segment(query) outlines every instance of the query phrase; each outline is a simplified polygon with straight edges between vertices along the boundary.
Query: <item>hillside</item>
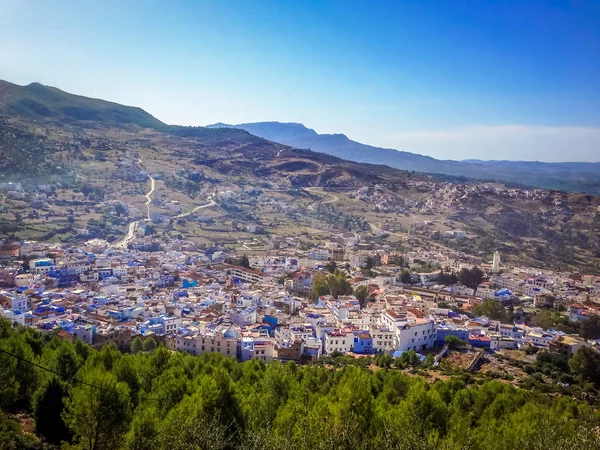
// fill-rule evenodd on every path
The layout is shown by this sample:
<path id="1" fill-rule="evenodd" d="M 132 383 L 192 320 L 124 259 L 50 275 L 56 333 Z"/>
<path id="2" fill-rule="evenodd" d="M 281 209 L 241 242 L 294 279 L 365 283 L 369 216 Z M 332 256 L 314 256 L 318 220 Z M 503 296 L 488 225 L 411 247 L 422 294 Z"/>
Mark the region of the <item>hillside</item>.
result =
<path id="1" fill-rule="evenodd" d="M 347 161 L 328 154 L 298 149 L 261 138 L 240 129 L 171 126 L 160 123 L 150 127 L 104 118 L 103 112 L 111 103 L 64 94 L 59 107 L 50 115 L 32 117 L 29 112 L 16 112 L 8 107 L 16 96 L 3 95 L 0 128 L 0 239 L 39 239 L 54 242 L 73 242 L 96 237 L 115 242 L 127 235 L 129 223 L 152 214 L 157 233 L 165 239 L 184 239 L 206 246 L 222 245 L 242 251 L 261 251 L 282 237 L 297 239 L 301 246 L 318 245 L 336 233 L 348 231 L 366 232 L 392 248 L 404 251 L 408 235 L 426 245 L 441 245 L 466 252 L 485 260 L 498 248 L 507 262 L 545 267 L 596 272 L 600 271 L 600 220 L 597 197 L 549 191 L 509 189 L 499 183 L 480 183 L 404 171 L 385 166 Z M 66 117 L 62 111 L 84 103 L 95 112 L 80 118 Z M 457 240 L 446 235 L 453 230 L 466 230 L 468 236 Z M 38 93 L 38 99 L 54 95 L 54 87 Z M 147 196 L 151 178 L 156 182 L 149 204 Z M 142 110 L 118 105 L 110 107 L 135 112 Z M 305 133 L 300 126 L 294 132 Z"/>
<path id="2" fill-rule="evenodd" d="M 133 124 L 145 127 L 158 128 L 165 125 L 164 124 L 140 108 L 125 106 L 103 100 L 84 97 L 67 93 L 56 88 L 42 85 L 38 83 L 32 83 L 26 86 L 21 86 L 0 80 L 0 115 L 15 116 L 31 119 L 44 119 L 49 118 L 67 121 L 108 121 L 123 124 Z"/>
<path id="3" fill-rule="evenodd" d="M 306 148 L 326 153 L 348 160 L 360 162 L 383 164 L 399 169 L 464 177 L 483 180 L 495 180 L 547 189 L 559 189 L 574 192 L 584 192 L 596 195 L 600 194 L 600 163 L 554 163 L 507 161 L 490 161 L 468 160 L 464 161 L 438 160 L 430 157 L 402 151 L 371 146 L 354 141 L 342 134 L 319 134 L 301 124 L 296 123 L 261 122 L 233 125 L 219 123 L 208 126 L 213 128 L 232 127 L 239 128 L 266 139 L 299 148 Z"/>
<path id="4" fill-rule="evenodd" d="M 13 330 L 9 321 L 0 317 L 0 374 L 5 381 L 0 399 L 0 446 L 4 449 L 56 449 L 60 448 L 121 449 L 296 450 L 357 449 L 439 449 L 502 450 L 520 448 L 597 450 L 598 446 L 598 419 L 594 403 L 597 384 L 585 383 L 585 397 L 580 394 L 584 381 L 567 389 L 545 384 L 542 377 L 528 377 L 518 389 L 502 379 L 494 381 L 501 373 L 471 374 L 457 368 L 430 370 L 431 359 L 415 367 L 410 375 L 396 366 L 403 361 L 389 357 L 388 367 L 370 371 L 371 357 L 322 358 L 308 365 L 252 360 L 240 363 L 217 352 L 194 356 L 185 352 L 172 352 L 149 337 L 131 343 L 132 354 L 121 354 L 112 341 L 97 351 L 78 338 L 75 343 L 25 327 Z M 586 367 L 574 372 L 570 379 L 594 369 Z M 30 430 L 23 430 L 22 422 L 30 425 Z"/>

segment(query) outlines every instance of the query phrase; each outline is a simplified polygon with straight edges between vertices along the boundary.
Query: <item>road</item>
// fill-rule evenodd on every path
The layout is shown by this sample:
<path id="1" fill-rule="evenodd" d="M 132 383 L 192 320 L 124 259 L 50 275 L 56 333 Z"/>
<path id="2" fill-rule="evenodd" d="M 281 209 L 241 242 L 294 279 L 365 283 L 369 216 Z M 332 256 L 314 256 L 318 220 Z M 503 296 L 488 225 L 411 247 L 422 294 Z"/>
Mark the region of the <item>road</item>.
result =
<path id="1" fill-rule="evenodd" d="M 184 213 L 171 217 L 176 219 L 186 217 L 193 214 L 199 210 L 205 208 L 206 208 L 217 205 L 215 201 L 211 199 L 209 203 L 204 205 L 198 206 L 186 213 Z"/>
<path id="2" fill-rule="evenodd" d="M 322 194 L 328 195 L 331 199 L 324 201 L 315 202 L 310 205 L 309 204 L 309 209 L 314 210 L 315 206 L 316 203 L 323 204 L 327 204 L 334 203 L 338 201 L 339 201 L 339 197 L 337 195 L 323 191 L 323 189 L 319 187 L 311 187 L 307 188 L 302 189 L 308 192 L 316 192 Z"/>
<path id="3" fill-rule="evenodd" d="M 114 243 L 113 247 L 120 248 L 127 248 L 128 244 L 134 237 L 138 226 L 141 221 L 150 221 L 150 207 L 152 202 L 152 198 L 155 190 L 155 180 L 152 176 L 148 175 L 150 182 L 150 189 L 145 195 L 147 200 L 145 204 L 147 210 L 146 219 L 133 221 L 128 224 L 128 230 L 126 236 L 115 244 Z M 138 159 L 138 163 L 141 165 L 142 163 L 141 159 Z"/>
<path id="4" fill-rule="evenodd" d="M 154 194 L 155 186 L 155 179 L 153 178 L 149 175 L 150 183 L 151 181 L 151 186 L 150 191 L 144 196 L 147 198 L 146 205 L 145 203 L 147 210 L 147 220 L 151 220 L 150 208 L 152 201 L 152 195 Z"/>

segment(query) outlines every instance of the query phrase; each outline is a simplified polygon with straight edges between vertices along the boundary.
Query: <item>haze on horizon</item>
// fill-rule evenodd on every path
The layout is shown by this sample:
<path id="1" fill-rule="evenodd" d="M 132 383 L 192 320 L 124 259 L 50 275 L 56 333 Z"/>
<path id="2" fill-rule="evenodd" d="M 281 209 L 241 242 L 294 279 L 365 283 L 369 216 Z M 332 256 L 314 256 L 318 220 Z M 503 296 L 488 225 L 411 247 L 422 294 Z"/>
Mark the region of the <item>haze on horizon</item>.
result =
<path id="1" fill-rule="evenodd" d="M 268 121 L 300 122 L 320 133 L 343 133 L 360 142 L 433 156 L 440 159 L 489 159 L 557 161 L 600 161 L 600 3 L 595 1 L 506 3 L 494 2 L 280 2 L 268 0 L 219 2 L 109 1 L 100 3 L 65 1 L 58 3 L 35 1 L 0 0 L 0 78 L 23 85 L 36 81 L 70 92 L 141 107 L 167 123 L 190 125 Z"/>

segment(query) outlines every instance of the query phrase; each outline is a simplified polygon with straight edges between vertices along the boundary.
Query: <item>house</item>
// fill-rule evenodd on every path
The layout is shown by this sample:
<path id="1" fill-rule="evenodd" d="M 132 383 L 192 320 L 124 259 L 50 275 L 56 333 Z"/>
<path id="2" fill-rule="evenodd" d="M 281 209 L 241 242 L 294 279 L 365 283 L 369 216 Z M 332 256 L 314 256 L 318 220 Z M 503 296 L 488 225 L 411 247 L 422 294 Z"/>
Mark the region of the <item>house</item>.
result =
<path id="1" fill-rule="evenodd" d="M 354 335 L 351 333 L 346 333 L 342 331 L 338 330 L 325 332 L 324 347 L 324 354 L 330 355 L 335 352 L 343 353 L 347 353 L 353 350 L 354 339 Z"/>
<path id="2" fill-rule="evenodd" d="M 240 346 L 240 357 L 241 361 L 247 361 L 251 359 L 258 359 L 266 362 L 274 360 L 275 352 L 275 342 L 270 338 L 263 338 L 243 337 Z"/>
<path id="3" fill-rule="evenodd" d="M 370 354 L 374 353 L 373 344 L 373 339 L 371 335 L 368 331 L 356 331 L 354 333 L 353 352 L 359 354 Z"/>
<path id="4" fill-rule="evenodd" d="M 308 259 L 312 260 L 323 261 L 327 261 L 329 258 L 329 253 L 327 249 L 312 249 L 314 250 L 309 250 L 307 255 Z"/>
<path id="5" fill-rule="evenodd" d="M 264 283 L 272 281 L 272 278 L 268 275 L 262 272 L 238 266 L 225 265 L 230 272 L 231 276 L 243 281 L 251 283 Z"/>
<path id="6" fill-rule="evenodd" d="M 550 343 L 554 340 L 555 336 L 551 334 L 547 333 L 543 331 L 529 330 L 525 336 L 525 341 L 530 345 L 538 347 L 548 347 Z"/>
<path id="7" fill-rule="evenodd" d="M 469 340 L 470 332 L 467 328 L 456 328 L 452 326 L 446 325 L 441 325 L 436 328 L 436 333 L 435 346 L 443 346 L 445 343 L 445 338 L 448 336 L 455 336 L 465 342 Z"/>
<path id="8" fill-rule="evenodd" d="M 569 306 L 568 312 L 569 316 L 569 320 L 574 322 L 578 322 L 587 318 L 590 314 L 587 308 L 582 304 L 578 303 L 574 303 Z"/>
<path id="9" fill-rule="evenodd" d="M 489 335 L 490 343 L 490 349 L 496 351 L 503 349 L 514 349 L 518 348 L 518 342 L 511 337 L 505 336 L 501 336 L 503 335 L 495 333 Z"/>
<path id="10" fill-rule="evenodd" d="M 39 258 L 30 261 L 29 264 L 30 272 L 34 274 L 42 274 L 46 275 L 47 274 L 55 269 L 55 265 L 54 260 L 47 258 Z"/>
<path id="11" fill-rule="evenodd" d="M 394 332 L 390 328 L 377 326 L 371 326 L 369 330 L 372 340 L 372 345 L 374 353 L 392 352 L 395 348 L 394 343 Z"/>
<path id="12" fill-rule="evenodd" d="M 423 351 L 433 347 L 435 343 L 436 329 L 436 325 L 432 318 L 427 318 L 423 313 L 411 307 L 408 311 L 398 312 L 388 309 L 380 316 L 380 324 L 391 329 L 395 334 L 394 338 L 395 350 L 404 351 L 408 350 Z"/>
<path id="13" fill-rule="evenodd" d="M 241 326 L 248 326 L 257 323 L 257 313 L 255 308 L 236 308 L 231 311 L 231 321 L 235 324 Z"/>
<path id="14" fill-rule="evenodd" d="M 304 341 L 300 340 L 297 340 L 293 342 L 284 342 L 280 344 L 277 349 L 277 356 L 280 361 L 293 361 L 298 363 L 302 362 L 302 356 L 304 352 Z"/>
<path id="15" fill-rule="evenodd" d="M 19 256 L 20 248 L 21 248 L 19 244 L 3 244 L 1 245 L 0 246 L 0 258 L 10 258 L 17 257 Z"/>
<path id="16" fill-rule="evenodd" d="M 586 346 L 591 347 L 586 341 L 580 338 L 572 336 L 565 335 L 563 336 L 559 336 L 551 342 L 549 343 L 548 347 L 550 351 L 561 353 L 569 357 L 573 355 L 580 349 Z"/>

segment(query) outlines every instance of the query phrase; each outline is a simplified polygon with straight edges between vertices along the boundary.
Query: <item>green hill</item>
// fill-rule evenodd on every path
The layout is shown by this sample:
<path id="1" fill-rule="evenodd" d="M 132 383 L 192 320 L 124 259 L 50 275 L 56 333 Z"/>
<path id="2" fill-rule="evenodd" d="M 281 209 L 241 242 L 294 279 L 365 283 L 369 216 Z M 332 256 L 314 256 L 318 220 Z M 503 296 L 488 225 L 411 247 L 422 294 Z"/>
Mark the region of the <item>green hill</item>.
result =
<path id="1" fill-rule="evenodd" d="M 38 83 L 32 83 L 26 86 L 22 86 L 0 80 L 0 115 L 9 116 L 17 116 L 30 119 L 56 119 L 78 121 L 91 121 L 112 122 L 120 124 L 131 124 L 158 129 L 166 125 L 139 107 L 126 106 L 103 100 L 74 95 L 53 87 L 45 86 Z"/>
<path id="2" fill-rule="evenodd" d="M 208 143 L 228 141 L 250 143 L 266 142 L 261 138 L 257 137 L 242 129 L 228 128 L 216 129 L 201 127 L 190 127 L 175 125 L 167 125 L 139 107 L 131 107 L 108 101 L 71 94 L 54 87 L 46 86 L 39 83 L 33 83 L 23 86 L 0 80 L 0 117 L 19 118 L 30 120 L 47 120 L 71 123 L 97 122 L 115 125 L 135 125 L 171 134 L 180 137 L 201 139 Z"/>

